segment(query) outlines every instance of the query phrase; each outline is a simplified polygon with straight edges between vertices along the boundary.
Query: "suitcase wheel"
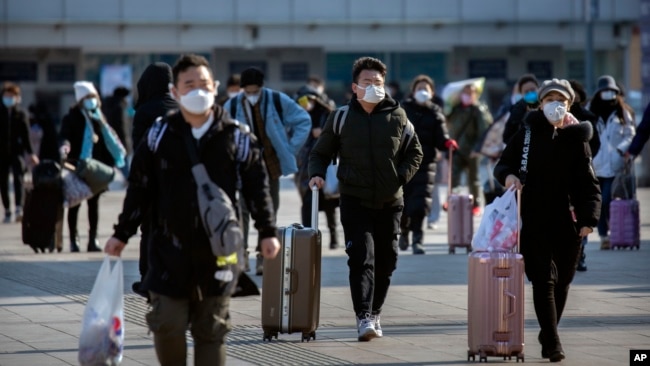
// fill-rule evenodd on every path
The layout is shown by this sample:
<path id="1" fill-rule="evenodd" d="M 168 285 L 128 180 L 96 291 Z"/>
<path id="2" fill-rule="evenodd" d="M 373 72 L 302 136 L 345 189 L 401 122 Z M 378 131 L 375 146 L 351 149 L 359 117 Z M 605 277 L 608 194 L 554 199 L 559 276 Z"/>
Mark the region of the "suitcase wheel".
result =
<path id="1" fill-rule="evenodd" d="M 278 338 L 278 332 L 272 332 L 274 331 L 266 332 L 266 331 L 264 332 L 263 341 L 267 341 L 267 339 L 270 343 L 275 336 L 276 341 Z"/>
<path id="2" fill-rule="evenodd" d="M 468 351 L 468 359 L 467 357 L 468 362 L 471 361 L 475 361 L 475 353 L 474 353 L 470 351 Z"/>
<path id="3" fill-rule="evenodd" d="M 517 353 L 516 359 L 518 363 L 521 360 L 522 363 L 526 362 L 524 360 L 524 355 L 523 353 L 519 353 L 518 355 Z"/>
<path id="4" fill-rule="evenodd" d="M 449 247 L 448 254 L 455 254 L 455 248 L 453 247 Z"/>
<path id="5" fill-rule="evenodd" d="M 305 341 L 309 342 L 312 338 L 315 340 L 316 340 L 316 335 L 315 331 L 313 331 L 309 333 L 302 333 L 302 335 L 301 342 L 305 342 Z"/>

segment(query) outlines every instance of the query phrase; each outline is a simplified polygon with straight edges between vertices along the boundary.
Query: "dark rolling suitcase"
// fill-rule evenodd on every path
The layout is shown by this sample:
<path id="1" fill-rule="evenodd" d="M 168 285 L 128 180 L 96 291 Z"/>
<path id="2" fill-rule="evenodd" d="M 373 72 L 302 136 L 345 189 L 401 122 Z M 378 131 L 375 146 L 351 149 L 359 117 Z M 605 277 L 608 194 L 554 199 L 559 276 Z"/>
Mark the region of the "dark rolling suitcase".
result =
<path id="1" fill-rule="evenodd" d="M 53 251 L 55 246 L 55 235 L 57 222 L 63 219 L 63 194 L 61 172 L 61 168 L 56 162 L 49 160 L 44 160 L 33 169 L 32 174 L 33 188 L 26 190 L 25 194 L 24 211 L 22 221 L 22 237 L 23 243 L 29 245 L 36 252 L 45 252 L 45 250 Z"/>
<path id="2" fill-rule="evenodd" d="M 303 341 L 316 340 L 316 331 L 319 322 L 321 275 L 321 235 L 318 229 L 318 191 L 312 190 L 312 228 L 304 227 L 299 224 L 278 228 L 281 244 L 281 250 L 274 259 L 265 259 L 264 264 L 262 295 L 262 326 L 264 333 L 263 339 L 271 341 L 273 337 L 277 338 L 279 333 L 292 333 L 301 332 Z"/>

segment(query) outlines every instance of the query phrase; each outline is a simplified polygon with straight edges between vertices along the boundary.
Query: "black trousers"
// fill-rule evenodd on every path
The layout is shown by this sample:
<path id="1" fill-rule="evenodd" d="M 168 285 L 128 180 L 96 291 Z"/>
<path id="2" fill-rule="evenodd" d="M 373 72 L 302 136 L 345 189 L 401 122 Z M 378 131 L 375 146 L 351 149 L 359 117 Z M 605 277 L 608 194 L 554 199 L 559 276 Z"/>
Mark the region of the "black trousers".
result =
<path id="1" fill-rule="evenodd" d="M 13 176 L 14 194 L 15 200 L 14 205 L 22 207 L 24 202 L 24 182 L 25 164 L 22 158 L 18 157 L 12 157 L 7 161 L 0 161 L 0 193 L 3 205 L 7 213 L 11 211 L 9 192 L 9 177 L 10 171 Z"/>
<path id="2" fill-rule="evenodd" d="M 241 215 L 243 227 L 244 246 L 244 250 L 247 251 L 249 247 L 248 240 L 249 229 L 250 219 L 250 212 L 244 201 L 242 200 L 240 205 L 241 209 Z M 276 217 L 279 207 L 279 194 L 280 184 L 279 179 L 273 179 L 269 178 L 270 191 L 273 203 L 274 215 Z M 256 251 L 260 253 L 259 239 L 256 245 Z"/>
<path id="3" fill-rule="evenodd" d="M 98 225 L 99 215 L 99 200 L 101 193 L 98 193 L 86 201 L 88 206 L 89 234 L 89 240 L 96 239 Z M 74 240 L 74 236 L 78 234 L 77 229 L 78 215 L 81 204 L 76 206 L 69 209 L 67 218 L 68 222 L 69 231 L 71 240 Z"/>
<path id="4" fill-rule="evenodd" d="M 392 274 L 396 268 L 398 252 L 397 247 L 398 230 L 404 204 L 392 205 L 378 209 L 373 209 L 362 206 L 359 200 L 354 197 L 342 195 L 340 199 L 341 222 L 343 227 L 348 257 L 349 281 L 355 315 L 360 318 L 364 317 L 366 313 L 373 314 L 380 314 L 389 288 Z"/>
<path id="5" fill-rule="evenodd" d="M 581 238 L 569 229 L 564 230 L 556 228 L 560 233 L 552 238 L 540 234 L 528 233 L 523 228 L 521 242 L 521 251 L 524 257 L 526 275 L 532 283 L 533 289 L 533 298 L 536 315 L 542 332 L 543 348 L 550 349 L 560 344 L 557 328 L 567 301 L 569 288 L 575 274 L 580 254 Z"/>

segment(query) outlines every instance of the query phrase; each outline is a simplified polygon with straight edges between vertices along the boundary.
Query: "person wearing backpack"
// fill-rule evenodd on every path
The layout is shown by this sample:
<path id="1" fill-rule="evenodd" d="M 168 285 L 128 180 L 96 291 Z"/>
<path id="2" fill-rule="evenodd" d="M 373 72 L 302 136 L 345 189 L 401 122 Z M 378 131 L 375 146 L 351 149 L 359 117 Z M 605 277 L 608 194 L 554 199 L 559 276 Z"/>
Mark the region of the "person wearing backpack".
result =
<path id="1" fill-rule="evenodd" d="M 252 135 L 243 133 L 222 108 L 215 103 L 216 87 L 208 62 L 204 57 L 196 55 L 183 55 L 174 66 L 172 94 L 179 104 L 181 110 L 156 121 L 135 153 L 124 203 L 112 236 L 105 245 L 105 252 L 110 255 L 120 256 L 129 238 L 135 234 L 144 214 L 150 210 L 151 219 L 149 251 L 149 265 L 141 289 L 149 292 L 151 307 L 145 318 L 153 336 L 158 362 L 163 365 L 183 365 L 187 363 L 187 350 L 186 333 L 188 326 L 193 338 L 195 365 L 226 365 L 226 336 L 231 328 L 229 312 L 230 297 L 235 290 L 240 264 L 238 255 L 223 257 L 215 256 L 202 219 L 205 215 L 200 211 L 188 140 L 194 143 L 200 162 L 204 165 L 210 180 L 224 191 L 232 203 L 237 203 L 236 192 L 240 184 L 243 198 L 249 206 L 260 238 L 262 253 L 266 258 L 275 258 L 280 247 L 266 172 L 261 155 L 261 148 Z"/>
<path id="2" fill-rule="evenodd" d="M 375 58 L 363 57 L 356 60 L 353 66 L 352 100 L 329 116 L 320 136 L 310 154 L 309 165 L 310 187 L 322 188 L 325 184 L 326 171 L 333 157 L 338 154 L 339 158 L 337 176 L 339 180 L 341 221 L 344 231 L 349 271 L 349 281 L 359 341 L 367 341 L 383 335 L 380 323 L 380 315 L 397 262 L 397 239 L 404 202 L 402 186 L 412 179 L 421 164 L 423 154 L 417 135 L 400 104 L 385 93 L 386 64 Z"/>
<path id="3" fill-rule="evenodd" d="M 305 142 L 311 130 L 312 123 L 309 114 L 289 96 L 283 93 L 264 87 L 264 74 L 260 69 L 252 67 L 242 71 L 240 78 L 240 85 L 243 90 L 236 96 L 231 98 L 224 104 L 224 108 L 231 117 L 249 126 L 262 145 L 263 157 L 267 170 L 275 214 L 279 207 L 279 201 L 280 177 L 298 172 L 297 157 L 299 151 Z M 248 247 L 249 207 L 243 207 L 242 214 L 244 234 L 244 246 L 247 252 Z M 263 258 L 257 245 L 256 275 L 263 275 Z M 249 257 L 246 251 L 245 260 Z"/>

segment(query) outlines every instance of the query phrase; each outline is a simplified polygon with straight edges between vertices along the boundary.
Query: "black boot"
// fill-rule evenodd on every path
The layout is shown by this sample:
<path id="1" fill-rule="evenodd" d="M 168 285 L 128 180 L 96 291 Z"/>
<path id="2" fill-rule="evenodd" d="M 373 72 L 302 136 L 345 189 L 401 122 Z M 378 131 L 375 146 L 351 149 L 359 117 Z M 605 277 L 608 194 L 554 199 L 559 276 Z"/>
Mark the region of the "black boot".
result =
<path id="1" fill-rule="evenodd" d="M 99 246 L 96 236 L 96 231 L 90 231 L 89 234 L 89 240 L 87 250 L 89 252 L 101 252 L 102 250 Z"/>
<path id="2" fill-rule="evenodd" d="M 587 271 L 586 260 L 585 262 L 586 257 L 584 244 L 583 246 L 582 244 L 580 251 L 580 256 L 577 268 L 575 269 L 578 271 L 582 271 L 580 272 Z"/>
<path id="3" fill-rule="evenodd" d="M 425 254 L 425 252 L 423 248 L 423 232 L 420 230 L 416 231 L 413 231 L 413 239 L 412 248 L 413 254 L 419 255 L 421 254 Z"/>
<path id="4" fill-rule="evenodd" d="M 408 249 L 410 243 L 409 242 L 409 231 L 407 230 L 402 230 L 400 236 L 398 243 L 400 250 L 405 251 Z"/>

